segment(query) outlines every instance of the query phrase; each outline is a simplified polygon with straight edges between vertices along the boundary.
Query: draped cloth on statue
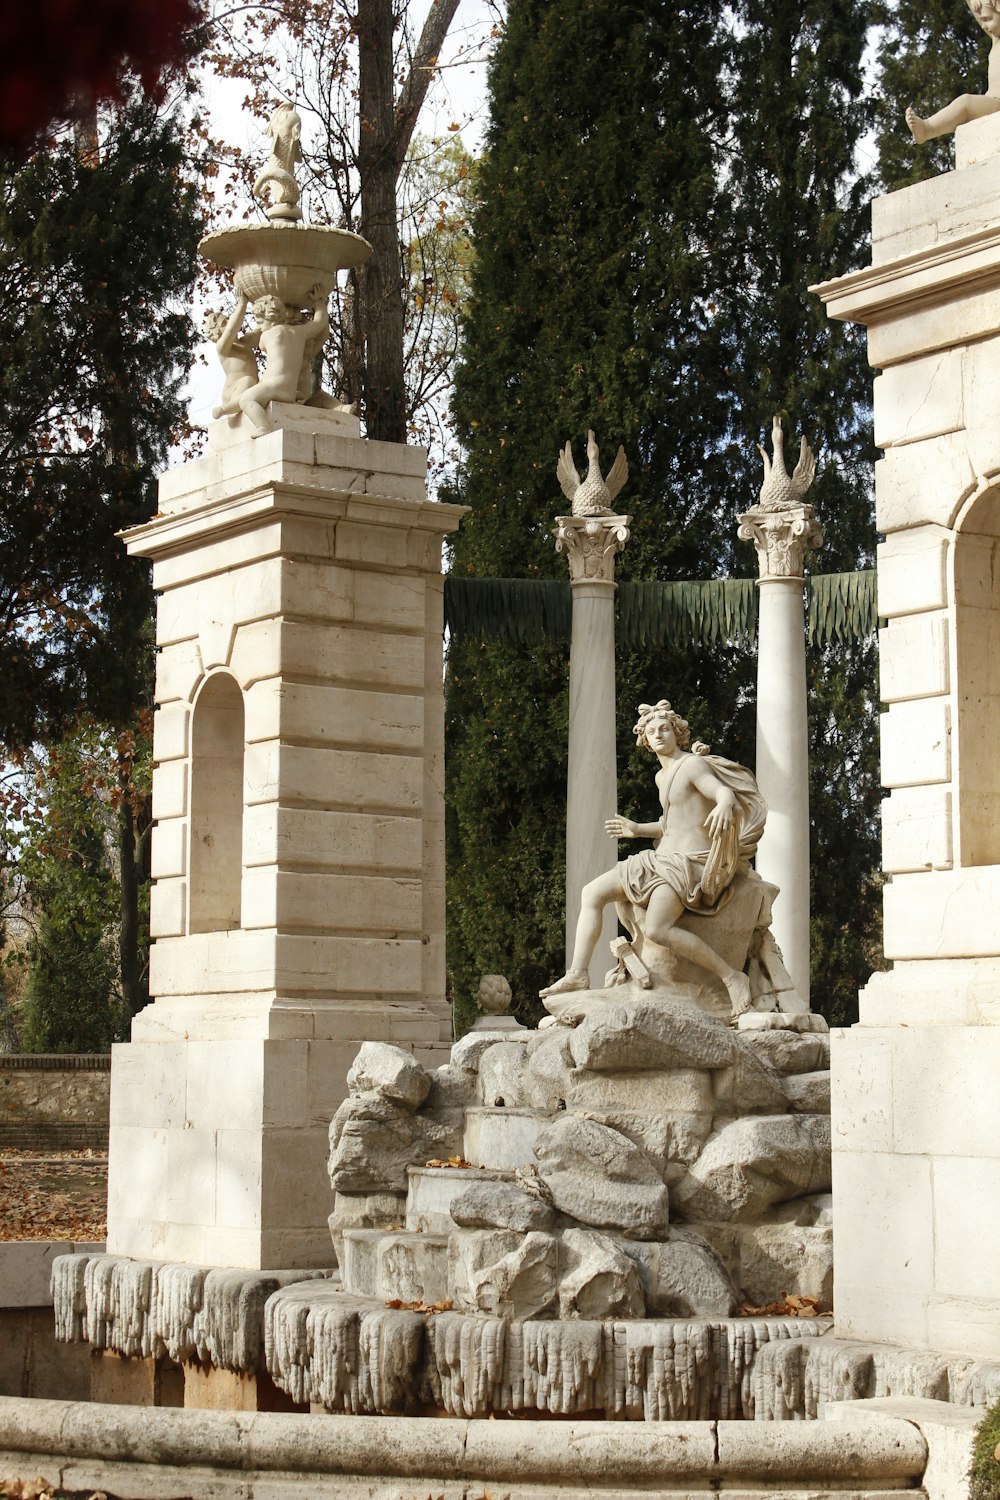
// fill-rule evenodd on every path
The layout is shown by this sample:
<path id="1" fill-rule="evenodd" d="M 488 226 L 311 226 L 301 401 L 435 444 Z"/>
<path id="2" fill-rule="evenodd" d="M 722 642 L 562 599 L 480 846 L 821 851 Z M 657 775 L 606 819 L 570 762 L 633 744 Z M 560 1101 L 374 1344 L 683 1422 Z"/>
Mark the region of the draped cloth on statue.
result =
<path id="1" fill-rule="evenodd" d="M 667 885 L 676 893 L 688 910 L 707 916 L 721 910 L 729 898 L 733 879 L 739 873 L 747 873 L 764 826 L 767 807 L 751 772 L 736 763 L 719 756 L 709 754 L 704 757 L 716 775 L 736 796 L 737 812 L 729 827 L 715 836 L 705 851 L 686 853 L 661 851 L 660 844 L 627 857 L 618 863 L 618 872 L 628 901 L 635 907 L 645 907 L 656 887 Z"/>

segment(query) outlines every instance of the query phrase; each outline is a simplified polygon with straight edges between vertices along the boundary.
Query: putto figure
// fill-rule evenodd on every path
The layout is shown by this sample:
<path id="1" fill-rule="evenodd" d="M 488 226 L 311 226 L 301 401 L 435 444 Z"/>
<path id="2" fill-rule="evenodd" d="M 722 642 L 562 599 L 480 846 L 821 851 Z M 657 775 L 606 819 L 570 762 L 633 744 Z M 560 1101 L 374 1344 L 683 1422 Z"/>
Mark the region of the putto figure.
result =
<path id="1" fill-rule="evenodd" d="M 287 307 L 277 296 L 262 296 L 252 306 L 257 329 L 241 338 L 237 338 L 247 309 L 247 298 L 240 293 L 236 309 L 216 347 L 222 360 L 234 352 L 237 344 L 244 350 L 260 349 L 265 363 L 263 374 L 257 382 L 232 394 L 212 415 L 218 417 L 243 411 L 263 433 L 271 430 L 272 425 L 264 408 L 271 401 L 294 403 L 298 398 L 304 367 L 308 365 L 329 333 L 329 322 L 325 298 L 318 286 L 313 289 L 313 315 L 306 321 L 293 320 Z"/>
<path id="2" fill-rule="evenodd" d="M 653 705 L 641 704 L 634 730 L 638 743 L 652 752 L 661 764 L 655 778 L 662 810 L 660 821 L 643 825 L 618 815 L 605 824 L 609 837 L 656 839 L 656 847 L 633 854 L 584 887 L 571 964 L 567 974 L 539 993 L 543 999 L 590 989 L 589 967 L 601 931 L 604 908 L 611 903 L 644 910 L 644 937 L 720 978 L 729 995 L 734 1019 L 751 1007 L 751 990 L 747 975 L 735 969 L 699 936 L 677 925 L 686 911 L 712 916 L 726 905 L 734 877 L 747 871 L 763 830 L 767 807 L 749 770 L 714 754 L 699 742 L 689 752 L 690 728 L 666 699 Z"/>
<path id="3" fill-rule="evenodd" d="M 959 126 L 1000 110 L 1000 5 L 994 0 L 966 0 L 977 22 L 990 38 L 992 43 L 988 63 L 987 89 L 984 95 L 963 94 L 926 119 L 919 116 L 911 106 L 906 111 L 906 123 L 915 141 L 921 144 L 928 140 L 951 133 Z"/>
<path id="4" fill-rule="evenodd" d="M 254 348 L 240 335 L 246 304 L 245 298 L 228 320 L 224 312 L 210 309 L 206 314 L 204 324 L 205 337 L 215 345 L 225 378 L 220 405 L 213 409 L 213 417 L 217 419 L 226 413 L 239 410 L 239 397 L 258 382 L 259 374 Z"/>

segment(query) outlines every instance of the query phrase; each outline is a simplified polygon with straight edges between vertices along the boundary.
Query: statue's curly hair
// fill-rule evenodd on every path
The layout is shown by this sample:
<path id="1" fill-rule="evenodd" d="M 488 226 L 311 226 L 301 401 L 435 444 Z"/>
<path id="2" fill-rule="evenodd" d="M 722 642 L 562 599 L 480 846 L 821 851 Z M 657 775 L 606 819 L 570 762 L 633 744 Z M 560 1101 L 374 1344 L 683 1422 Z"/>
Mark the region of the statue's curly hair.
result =
<path id="1" fill-rule="evenodd" d="M 669 720 L 679 748 L 687 749 L 690 742 L 690 732 L 688 723 L 672 707 L 668 700 L 663 699 L 654 704 L 639 704 L 638 709 L 639 718 L 633 728 L 638 745 L 646 749 L 650 749 L 646 733 L 648 726 L 654 716 L 666 716 Z"/>

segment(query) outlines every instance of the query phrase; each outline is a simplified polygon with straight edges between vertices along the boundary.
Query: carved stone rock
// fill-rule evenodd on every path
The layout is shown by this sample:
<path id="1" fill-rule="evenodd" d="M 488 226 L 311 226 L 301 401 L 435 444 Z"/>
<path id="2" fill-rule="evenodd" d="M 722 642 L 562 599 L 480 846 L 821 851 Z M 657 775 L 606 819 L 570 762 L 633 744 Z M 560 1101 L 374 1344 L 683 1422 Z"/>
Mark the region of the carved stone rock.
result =
<path id="1" fill-rule="evenodd" d="M 814 1295 L 825 1307 L 833 1304 L 833 1256 L 832 1233 L 830 1227 L 801 1227 L 785 1225 L 748 1225 L 742 1227 L 740 1249 L 740 1283 L 745 1296 L 753 1303 L 763 1306 L 787 1294 Z"/>
<path id="2" fill-rule="evenodd" d="M 343 1264 L 343 1237 L 345 1230 L 385 1228 L 403 1223 L 406 1211 L 406 1199 L 403 1193 L 351 1193 L 337 1192 L 335 1200 L 335 1207 L 328 1219 L 332 1240 L 338 1263 Z"/>
<path id="3" fill-rule="evenodd" d="M 431 1074 L 431 1087 L 427 1099 L 427 1108 L 434 1111 L 445 1109 L 461 1108 L 476 1103 L 478 1097 L 475 1074 L 445 1063 Z"/>
<path id="4" fill-rule="evenodd" d="M 533 1319 L 554 1312 L 557 1304 L 558 1246 L 554 1235 L 537 1232 L 521 1233 L 497 1230 L 459 1230 L 450 1235 L 448 1251 L 448 1292 L 457 1307 L 465 1311 L 512 1319 Z"/>
<path id="5" fill-rule="evenodd" d="M 797 1074 L 787 1080 L 786 1090 L 794 1111 L 799 1113 L 818 1114 L 830 1114 L 831 1088 L 830 1074 L 828 1070 Z"/>
<path id="6" fill-rule="evenodd" d="M 538 1173 L 558 1210 L 580 1223 L 600 1228 L 612 1228 L 639 1238 L 654 1238 L 662 1235 L 668 1223 L 668 1192 L 653 1162 L 642 1150 L 618 1132 L 589 1120 L 567 1117 L 549 1124 L 536 1140 L 535 1151 Z"/>
<path id="7" fill-rule="evenodd" d="M 818 1033 L 801 1035 L 785 1030 L 748 1033 L 746 1038 L 756 1053 L 784 1074 L 808 1073 L 829 1068 L 830 1043 L 828 1034 Z"/>
<path id="8" fill-rule="evenodd" d="M 496 1031 L 474 1030 L 469 1032 L 452 1046 L 451 1053 L 451 1067 L 474 1074 L 478 1072 L 482 1054 L 489 1048 L 501 1042 L 510 1042 L 515 1045 L 524 1046 L 532 1033 L 526 1032 L 520 1034 L 524 1039 L 515 1042 L 510 1032 L 501 1030 Z"/>
<path id="9" fill-rule="evenodd" d="M 338 1192 L 361 1193 L 406 1192 L 408 1166 L 461 1153 L 464 1128 L 464 1114 L 460 1111 L 443 1112 L 436 1117 L 415 1114 L 402 1104 L 372 1094 L 345 1100 L 331 1122 L 329 1171 L 331 1184 Z"/>
<path id="10" fill-rule="evenodd" d="M 526 1061 L 522 1077 L 522 1091 L 524 1103 L 535 1109 L 550 1110 L 565 1107 L 572 1085 L 573 1059 L 570 1049 L 570 1034 L 563 1027 L 537 1033 L 538 1042 L 528 1044 Z"/>
<path id="11" fill-rule="evenodd" d="M 369 1041 L 362 1045 L 347 1075 L 348 1090 L 352 1096 L 374 1093 L 385 1099 L 399 1102 L 411 1110 L 417 1109 L 426 1099 L 431 1087 L 431 1075 L 409 1052 L 386 1043 Z"/>
<path id="12" fill-rule="evenodd" d="M 739 1300 L 737 1290 L 723 1260 L 702 1237 L 687 1229 L 673 1229 L 668 1241 L 656 1247 L 655 1276 L 650 1304 L 651 1310 L 665 1317 L 706 1316 L 728 1316 L 735 1312 Z"/>
<path id="13" fill-rule="evenodd" d="M 490 1107 L 517 1107 L 523 1103 L 522 1076 L 525 1064 L 525 1049 L 523 1045 L 513 1042 L 497 1042 L 482 1053 L 479 1062 L 479 1093 L 483 1104 Z"/>
<path id="14" fill-rule="evenodd" d="M 664 1002 L 627 1001 L 621 1005 L 609 1005 L 587 1017 L 570 1036 L 570 1053 L 577 1067 L 598 1071 L 719 1068 L 730 1064 L 733 1053 L 733 1035 L 722 1022 L 693 1008 Z"/>
<path id="15" fill-rule="evenodd" d="M 589 1231 L 568 1229 L 561 1236 L 559 1295 L 559 1316 L 564 1319 L 577 1318 L 601 1320 L 644 1317 L 645 1302 L 639 1273 L 633 1261 L 606 1236 Z"/>
<path id="16" fill-rule="evenodd" d="M 826 1190 L 830 1185 L 830 1120 L 820 1116 L 785 1116 L 744 1117 L 725 1125 L 709 1141 L 687 1175 L 673 1190 L 674 1206 L 682 1218 L 726 1221 L 755 1219 L 779 1201 Z"/>
<path id="17" fill-rule="evenodd" d="M 776 1069 L 737 1034 L 732 1037 L 733 1049 L 731 1065 L 714 1073 L 713 1078 L 717 1106 L 724 1112 L 761 1111 L 777 1112 L 788 1108 L 788 1095 L 784 1081 Z"/>
<path id="18" fill-rule="evenodd" d="M 521 1232 L 551 1229 L 555 1222 L 555 1215 L 551 1207 L 541 1199 L 509 1183 L 488 1181 L 473 1184 L 451 1203 L 451 1217 L 459 1227 L 471 1229 L 498 1228 Z"/>

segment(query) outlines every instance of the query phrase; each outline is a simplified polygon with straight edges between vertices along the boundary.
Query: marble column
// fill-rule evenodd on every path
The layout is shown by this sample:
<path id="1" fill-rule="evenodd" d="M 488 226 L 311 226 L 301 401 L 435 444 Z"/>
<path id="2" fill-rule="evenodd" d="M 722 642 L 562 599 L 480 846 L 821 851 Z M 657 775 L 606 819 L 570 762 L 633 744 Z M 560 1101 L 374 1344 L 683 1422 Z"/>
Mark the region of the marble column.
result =
<path id="1" fill-rule="evenodd" d="M 811 505 L 799 504 L 772 510 L 758 504 L 739 518 L 739 536 L 755 544 L 759 566 L 756 778 L 769 807 L 766 827 L 757 852 L 756 867 L 762 878 L 778 886 L 781 893 L 775 904 L 772 929 L 798 993 L 808 1002 L 810 893 L 808 749 L 804 613 L 804 556 L 807 548 L 819 546 L 823 537 Z"/>
<path id="2" fill-rule="evenodd" d="M 614 559 L 628 541 L 630 516 L 558 516 L 555 548 L 567 554 L 572 592 L 566 862 L 566 961 L 569 966 L 583 885 L 611 867 L 616 857 L 616 845 L 608 837 L 603 824 L 617 812 L 616 721 L 614 615 Z M 607 908 L 594 962 L 592 980 L 599 985 L 612 965 L 609 945 L 618 933 L 614 908 Z"/>

